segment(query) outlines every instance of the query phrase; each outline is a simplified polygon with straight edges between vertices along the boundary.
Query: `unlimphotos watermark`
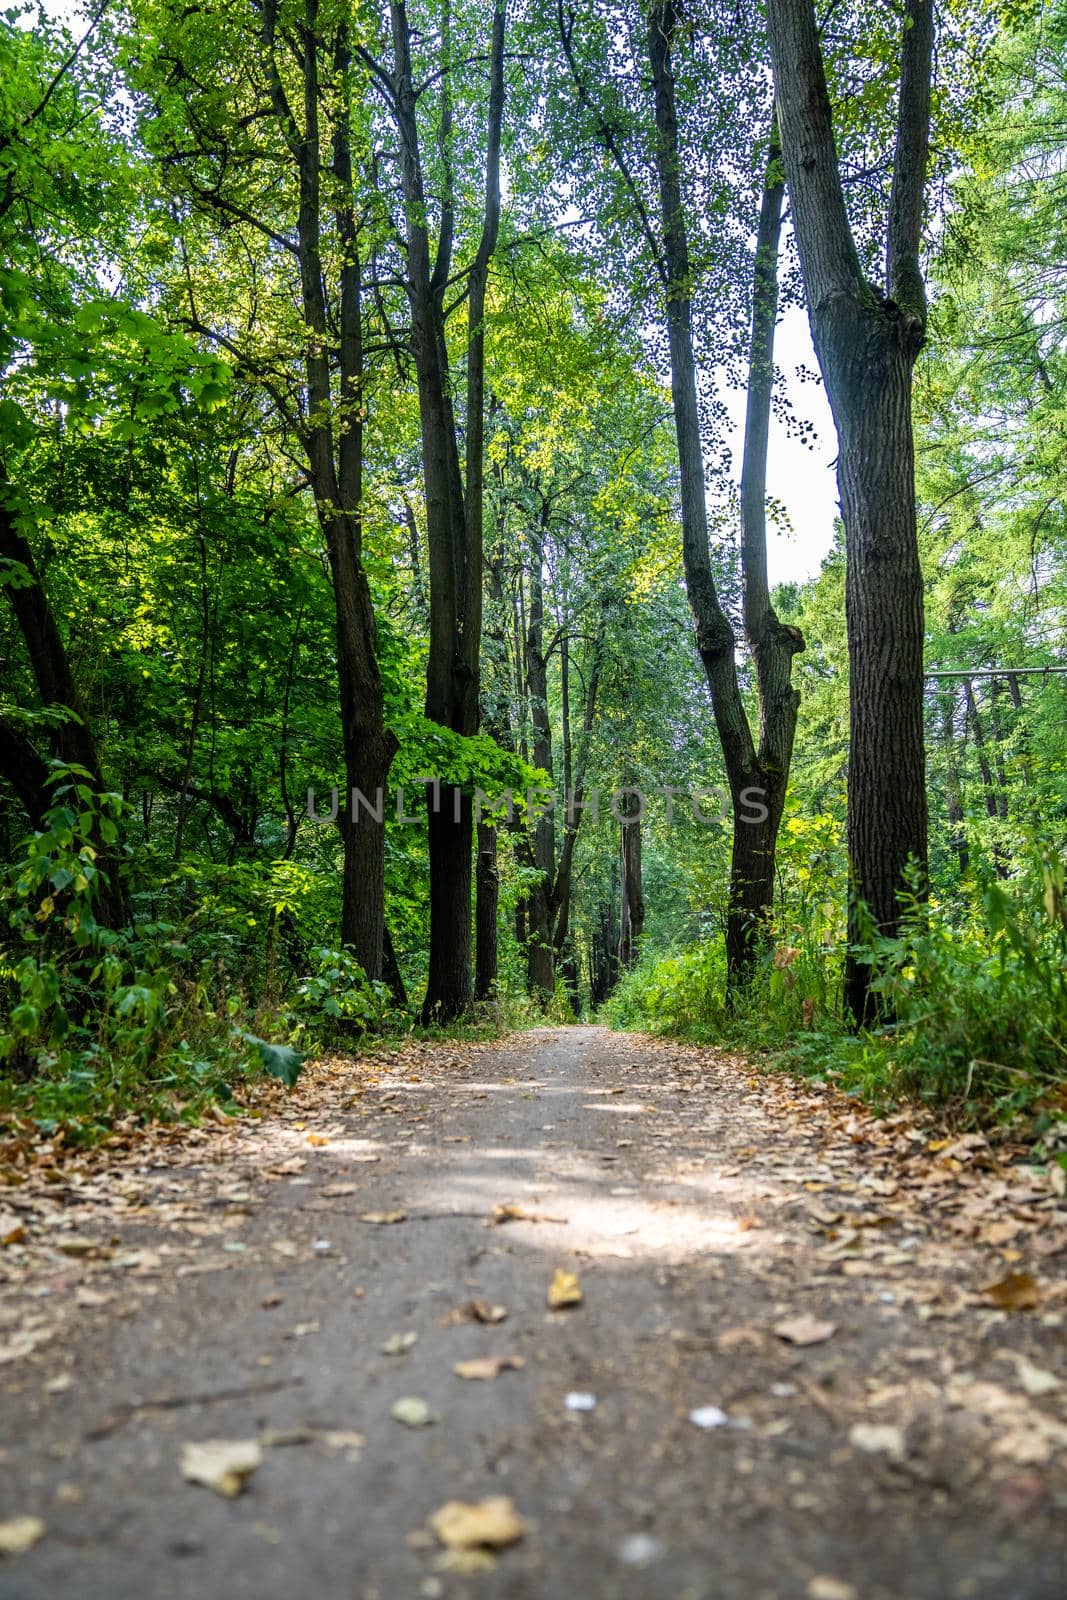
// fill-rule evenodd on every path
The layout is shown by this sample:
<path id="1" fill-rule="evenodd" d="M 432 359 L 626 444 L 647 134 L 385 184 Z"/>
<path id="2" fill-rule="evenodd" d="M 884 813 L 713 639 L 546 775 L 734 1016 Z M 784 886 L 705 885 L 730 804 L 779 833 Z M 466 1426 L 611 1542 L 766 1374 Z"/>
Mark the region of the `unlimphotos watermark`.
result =
<path id="1" fill-rule="evenodd" d="M 625 827 L 643 821 L 653 799 L 662 799 L 666 823 L 674 822 L 678 803 L 684 803 L 696 824 L 716 828 L 735 814 L 730 794 L 723 786 L 693 789 L 663 785 L 647 790 L 632 785 L 609 791 L 605 805 L 601 806 L 601 787 L 593 786 L 587 792 L 568 789 L 562 797 L 548 787 L 532 787 L 523 792 L 507 788 L 492 796 L 476 786 L 470 796 L 474 822 L 513 822 L 519 812 L 530 826 L 551 813 L 563 813 L 567 826 L 573 828 L 580 818 L 594 824 L 608 819 Z M 426 809 L 407 814 L 404 786 L 378 787 L 369 795 L 355 786 L 349 791 L 347 814 L 353 824 L 365 821 L 383 824 L 390 795 L 398 824 L 418 824 L 431 810 L 435 815 L 450 814 L 457 825 L 464 815 L 464 789 L 433 776 L 418 776 L 410 787 L 426 791 Z M 765 789 L 748 786 L 738 794 L 737 821 L 757 826 L 769 818 Z M 330 791 L 329 809 L 320 811 L 314 787 L 307 789 L 306 817 L 316 823 L 334 823 L 340 818 L 341 790 L 335 785 Z"/>

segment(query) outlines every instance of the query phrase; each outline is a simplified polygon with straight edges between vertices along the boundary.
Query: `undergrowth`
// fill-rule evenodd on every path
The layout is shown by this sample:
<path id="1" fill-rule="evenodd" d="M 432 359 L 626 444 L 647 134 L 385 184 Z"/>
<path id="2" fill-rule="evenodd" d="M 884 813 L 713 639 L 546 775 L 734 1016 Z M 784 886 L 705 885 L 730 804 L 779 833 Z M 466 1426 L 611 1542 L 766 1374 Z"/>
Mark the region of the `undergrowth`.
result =
<path id="1" fill-rule="evenodd" d="M 261 873 L 140 861 L 136 887 L 128 887 L 123 927 L 109 927 L 101 920 L 103 856 L 119 850 L 120 797 L 96 794 L 79 768 L 56 768 L 52 807 L 25 843 L 23 856 L 0 882 L 0 1124 L 75 1144 L 94 1143 L 120 1122 L 198 1122 L 213 1105 L 237 1111 L 253 1082 L 267 1074 L 293 1085 L 305 1057 L 329 1049 L 357 1049 L 363 1040 L 411 1037 L 414 1022 L 408 1010 L 395 1007 L 384 984 L 369 981 L 350 951 L 294 940 L 281 977 L 277 951 L 307 888 L 268 863 Z M 503 999 L 478 1007 L 466 1020 L 447 1029 L 418 1029 L 420 1037 L 487 1038 L 535 1020 L 531 1005 Z M 314 902 L 306 922 L 319 926 L 322 908 Z"/>
<path id="2" fill-rule="evenodd" d="M 807 922 L 780 922 L 755 980 L 732 1007 L 725 1003 L 725 960 L 720 940 L 663 955 L 648 954 L 621 982 L 601 1013 L 609 1024 L 743 1047 L 800 1074 L 828 1081 L 881 1110 L 907 1100 L 929 1106 L 955 1121 L 975 1124 L 1027 1118 L 1033 1135 L 1056 1141 L 1052 1130 L 1067 1120 L 1067 904 L 1063 861 L 1038 853 L 1011 883 L 985 882 L 956 901 L 912 906 L 897 940 L 875 939 L 862 954 L 873 967 L 872 983 L 894 1021 L 854 1032 L 842 1022 L 840 1001 L 845 949 Z"/>

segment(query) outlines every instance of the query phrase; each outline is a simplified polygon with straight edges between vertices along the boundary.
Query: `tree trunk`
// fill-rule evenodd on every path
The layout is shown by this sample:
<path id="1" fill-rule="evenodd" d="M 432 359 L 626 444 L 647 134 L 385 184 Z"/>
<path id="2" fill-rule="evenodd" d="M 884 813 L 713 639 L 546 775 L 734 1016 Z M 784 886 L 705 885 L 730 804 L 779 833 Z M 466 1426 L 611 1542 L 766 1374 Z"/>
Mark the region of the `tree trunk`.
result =
<path id="1" fill-rule="evenodd" d="M 619 964 L 624 969 L 632 968 L 638 957 L 644 922 L 644 906 L 642 878 L 640 796 L 631 793 L 625 800 L 625 818 L 620 825 L 621 909 L 621 924 L 619 946 Z"/>
<path id="2" fill-rule="evenodd" d="M 784 155 L 813 340 L 832 408 L 839 442 L 838 478 L 846 537 L 846 613 L 850 662 L 850 752 L 847 838 L 851 877 L 845 1002 L 855 1021 L 864 1022 L 877 1010 L 870 988 L 871 969 L 858 947 L 867 931 L 859 901 L 865 902 L 876 931 L 896 935 L 910 868 L 925 880 L 927 847 L 923 712 L 923 591 L 917 541 L 911 408 L 912 370 L 926 333 L 926 299 L 919 258 L 928 153 L 933 20 L 931 0 L 906 0 L 893 179 L 886 235 L 887 296 L 864 281 L 844 202 L 831 110 L 812 0 L 768 0 L 768 22 Z"/>
<path id="3" fill-rule="evenodd" d="M 947 813 L 951 831 L 951 848 L 957 853 L 960 876 L 964 876 L 969 868 L 969 849 L 967 839 L 956 743 L 956 694 L 954 688 L 946 694 L 942 715 L 942 740 L 946 767 L 945 788 Z"/>
<path id="4" fill-rule="evenodd" d="M 544 594 L 543 577 L 544 543 L 549 506 L 546 501 L 532 536 L 529 581 L 530 597 L 526 646 L 526 682 L 533 733 L 532 763 L 547 773 L 551 784 L 554 778 L 552 736 L 547 697 L 547 666 L 544 650 Z M 532 857 L 539 876 L 528 896 L 528 930 L 527 952 L 528 982 L 531 993 L 549 999 L 554 993 L 553 895 L 556 869 L 554 811 L 550 809 L 535 820 Z"/>
<path id="5" fill-rule="evenodd" d="M 263 13 L 264 60 L 272 106 L 297 168 L 299 183 L 297 238 L 302 310 L 307 331 L 304 364 L 307 405 L 303 436 L 312 491 L 327 550 L 333 586 L 340 710 L 347 789 L 340 819 L 343 849 L 340 935 L 372 981 L 382 976 L 384 925 L 384 787 L 398 742 L 384 724 L 384 701 L 377 656 L 377 629 L 370 589 L 362 558 L 362 483 L 364 390 L 360 262 L 356 222 L 352 207 L 352 164 L 347 103 L 335 108 L 332 166 L 337 236 L 342 246 L 339 288 L 339 407 L 333 404 L 329 348 L 333 338 L 327 319 L 321 240 L 323 218 L 320 119 L 322 92 L 319 76 L 318 0 L 307 0 L 303 32 L 303 130 L 297 129 L 274 60 L 277 0 L 268 0 Z M 343 26 L 336 34 L 333 65 L 343 82 L 349 59 L 349 43 Z"/>
<path id="6" fill-rule="evenodd" d="M 467 366 L 467 481 L 465 497 L 446 339 L 444 294 L 451 275 L 454 211 L 448 150 L 452 129 L 449 71 L 450 31 L 447 7 L 442 35 L 443 68 L 439 135 L 445 158 L 445 189 L 436 257 L 432 265 L 411 56 L 411 33 L 403 0 L 393 0 L 390 7 L 395 64 L 394 99 L 405 210 L 408 290 L 412 316 L 412 349 L 417 373 L 430 574 L 430 639 L 427 672 L 426 716 L 462 735 L 473 735 L 478 729 L 482 590 L 484 390 L 484 308 L 488 270 L 500 226 L 500 150 L 504 97 L 504 0 L 496 0 L 492 27 L 483 227 L 469 278 L 470 333 Z M 430 912 L 428 985 L 422 1011 L 423 1023 L 452 1020 L 468 1009 L 472 999 L 471 862 L 473 831 L 471 796 L 465 795 L 429 814 Z"/>
<path id="7" fill-rule="evenodd" d="M 498 971 L 498 930 L 499 876 L 497 858 L 497 829 L 486 823 L 479 821 L 477 831 L 478 853 L 476 871 L 476 963 L 475 1000 L 488 1001 L 496 997 Z"/>
<path id="8" fill-rule="evenodd" d="M 689 251 L 680 176 L 680 157 L 671 56 L 678 16 L 675 0 L 657 0 L 649 27 L 649 54 L 655 98 L 656 148 L 663 244 L 661 264 L 671 365 L 673 406 L 679 458 L 684 567 L 697 644 L 709 687 L 732 800 L 733 844 L 726 944 L 729 996 L 733 996 L 751 979 L 773 898 L 775 849 L 793 746 L 799 697 L 791 685 L 791 657 L 805 647 L 799 631 L 781 624 L 770 603 L 766 561 L 766 460 L 773 381 L 773 341 L 777 310 L 777 267 L 783 192 L 773 129 L 758 230 L 753 286 L 749 386 L 742 482 L 742 544 L 745 632 L 755 663 L 760 705 L 759 744 L 754 743 L 738 681 L 735 634 L 719 602 L 711 569 L 693 342 Z"/>
<path id="9" fill-rule="evenodd" d="M 993 824 L 992 852 L 996 874 L 1001 879 L 1008 877 L 1008 865 L 1003 846 L 996 826 L 1000 818 L 997 793 L 993 770 L 989 761 L 983 724 L 971 681 L 967 680 L 965 684 L 965 696 L 966 714 L 973 735 L 977 760 L 982 781 L 985 806 L 988 817 Z"/>

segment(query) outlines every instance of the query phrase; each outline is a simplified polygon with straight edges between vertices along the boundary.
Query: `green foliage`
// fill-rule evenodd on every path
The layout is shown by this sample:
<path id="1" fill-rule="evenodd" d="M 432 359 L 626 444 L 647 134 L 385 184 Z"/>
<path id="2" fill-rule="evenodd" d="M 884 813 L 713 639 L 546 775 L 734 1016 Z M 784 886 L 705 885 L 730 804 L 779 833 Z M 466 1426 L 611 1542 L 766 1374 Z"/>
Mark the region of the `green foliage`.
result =
<path id="1" fill-rule="evenodd" d="M 350 1039 L 369 1031 L 382 1031 L 389 1013 L 389 995 L 386 986 L 379 982 L 371 982 L 349 951 L 318 948 L 313 953 L 313 970 L 297 982 L 294 1009 L 301 1023 L 302 1035 L 319 1044 L 343 1038 Z"/>
<path id="2" fill-rule="evenodd" d="M 962 1121 L 982 1121 L 1026 1113 L 1036 1136 L 1067 1115 L 1067 909 L 1064 862 L 1036 849 L 1019 878 L 1008 885 L 993 880 L 950 903 L 914 904 L 898 939 L 874 939 L 868 953 L 875 973 L 873 987 L 893 1009 L 893 1022 L 855 1034 L 844 1028 L 837 1001 L 844 950 L 824 943 L 817 916 L 789 925 L 797 943 L 775 943 L 747 993 L 727 1009 L 724 964 L 719 945 L 708 943 L 645 961 L 626 976 L 604 1009 L 605 1020 L 617 1026 L 729 1043 L 765 1053 L 777 1063 L 833 1083 L 885 1109 L 905 1097 L 940 1108 Z"/>
<path id="3" fill-rule="evenodd" d="M 218 915 L 208 896 L 189 909 L 185 924 L 145 920 L 117 930 L 100 921 L 101 847 L 117 845 L 123 810 L 117 795 L 95 793 L 78 768 L 56 768 L 52 805 L 41 828 L 26 838 L 23 855 L 0 883 L 0 912 L 6 924 L 2 942 L 9 954 L 0 971 L 0 1108 L 30 1114 L 43 1128 L 64 1127 L 72 1137 L 92 1137 L 129 1112 L 166 1119 L 195 1117 L 211 1099 L 230 1100 L 253 1066 L 293 1084 L 302 1059 L 293 1049 L 268 1043 L 241 1026 L 250 1010 L 226 965 L 216 926 L 209 957 L 197 956 L 198 921 Z"/>

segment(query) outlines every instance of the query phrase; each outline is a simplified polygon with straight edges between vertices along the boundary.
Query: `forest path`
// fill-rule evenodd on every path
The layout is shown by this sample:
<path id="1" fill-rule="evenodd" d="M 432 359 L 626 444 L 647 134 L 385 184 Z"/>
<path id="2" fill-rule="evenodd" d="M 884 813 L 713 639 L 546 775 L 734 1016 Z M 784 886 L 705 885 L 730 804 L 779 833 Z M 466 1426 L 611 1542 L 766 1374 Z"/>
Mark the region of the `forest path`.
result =
<path id="1" fill-rule="evenodd" d="M 574 1026 L 540 1029 L 490 1045 L 419 1045 L 311 1067 L 292 1096 L 266 1094 L 261 1120 L 143 1140 L 47 1171 L 36 1164 L 0 1200 L 7 1230 L 0 1339 L 5 1388 L 0 1517 L 37 1516 L 46 1528 L 30 1552 L 0 1560 L 0 1594 L 24 1600 L 290 1600 L 401 1600 L 405 1597 L 653 1597 L 657 1600 L 907 1600 L 1062 1596 L 1067 1498 L 1067 1384 L 1054 1385 L 1067 1307 L 1067 1217 L 1046 1176 L 974 1136 L 946 1147 L 906 1117 L 878 1122 L 828 1090 L 802 1087 L 715 1052 Z M 426 1521 L 444 1502 L 505 1495 L 526 1522 L 525 1537 L 497 1554 L 442 1549 Z M 209 1439 L 260 1441 L 263 1460 L 235 1500 L 182 1480 L 182 1445 Z M 550 1311 L 545 1296 L 557 1268 L 579 1275 L 582 1304 Z M 454 1363 L 496 1355 L 524 1363 L 483 1381 L 456 1376 Z M 402 1396 L 424 1401 L 437 1420 L 412 1428 L 391 1415 Z M 508 1308 L 505 1321 L 480 1324 L 470 1302 Z"/>

